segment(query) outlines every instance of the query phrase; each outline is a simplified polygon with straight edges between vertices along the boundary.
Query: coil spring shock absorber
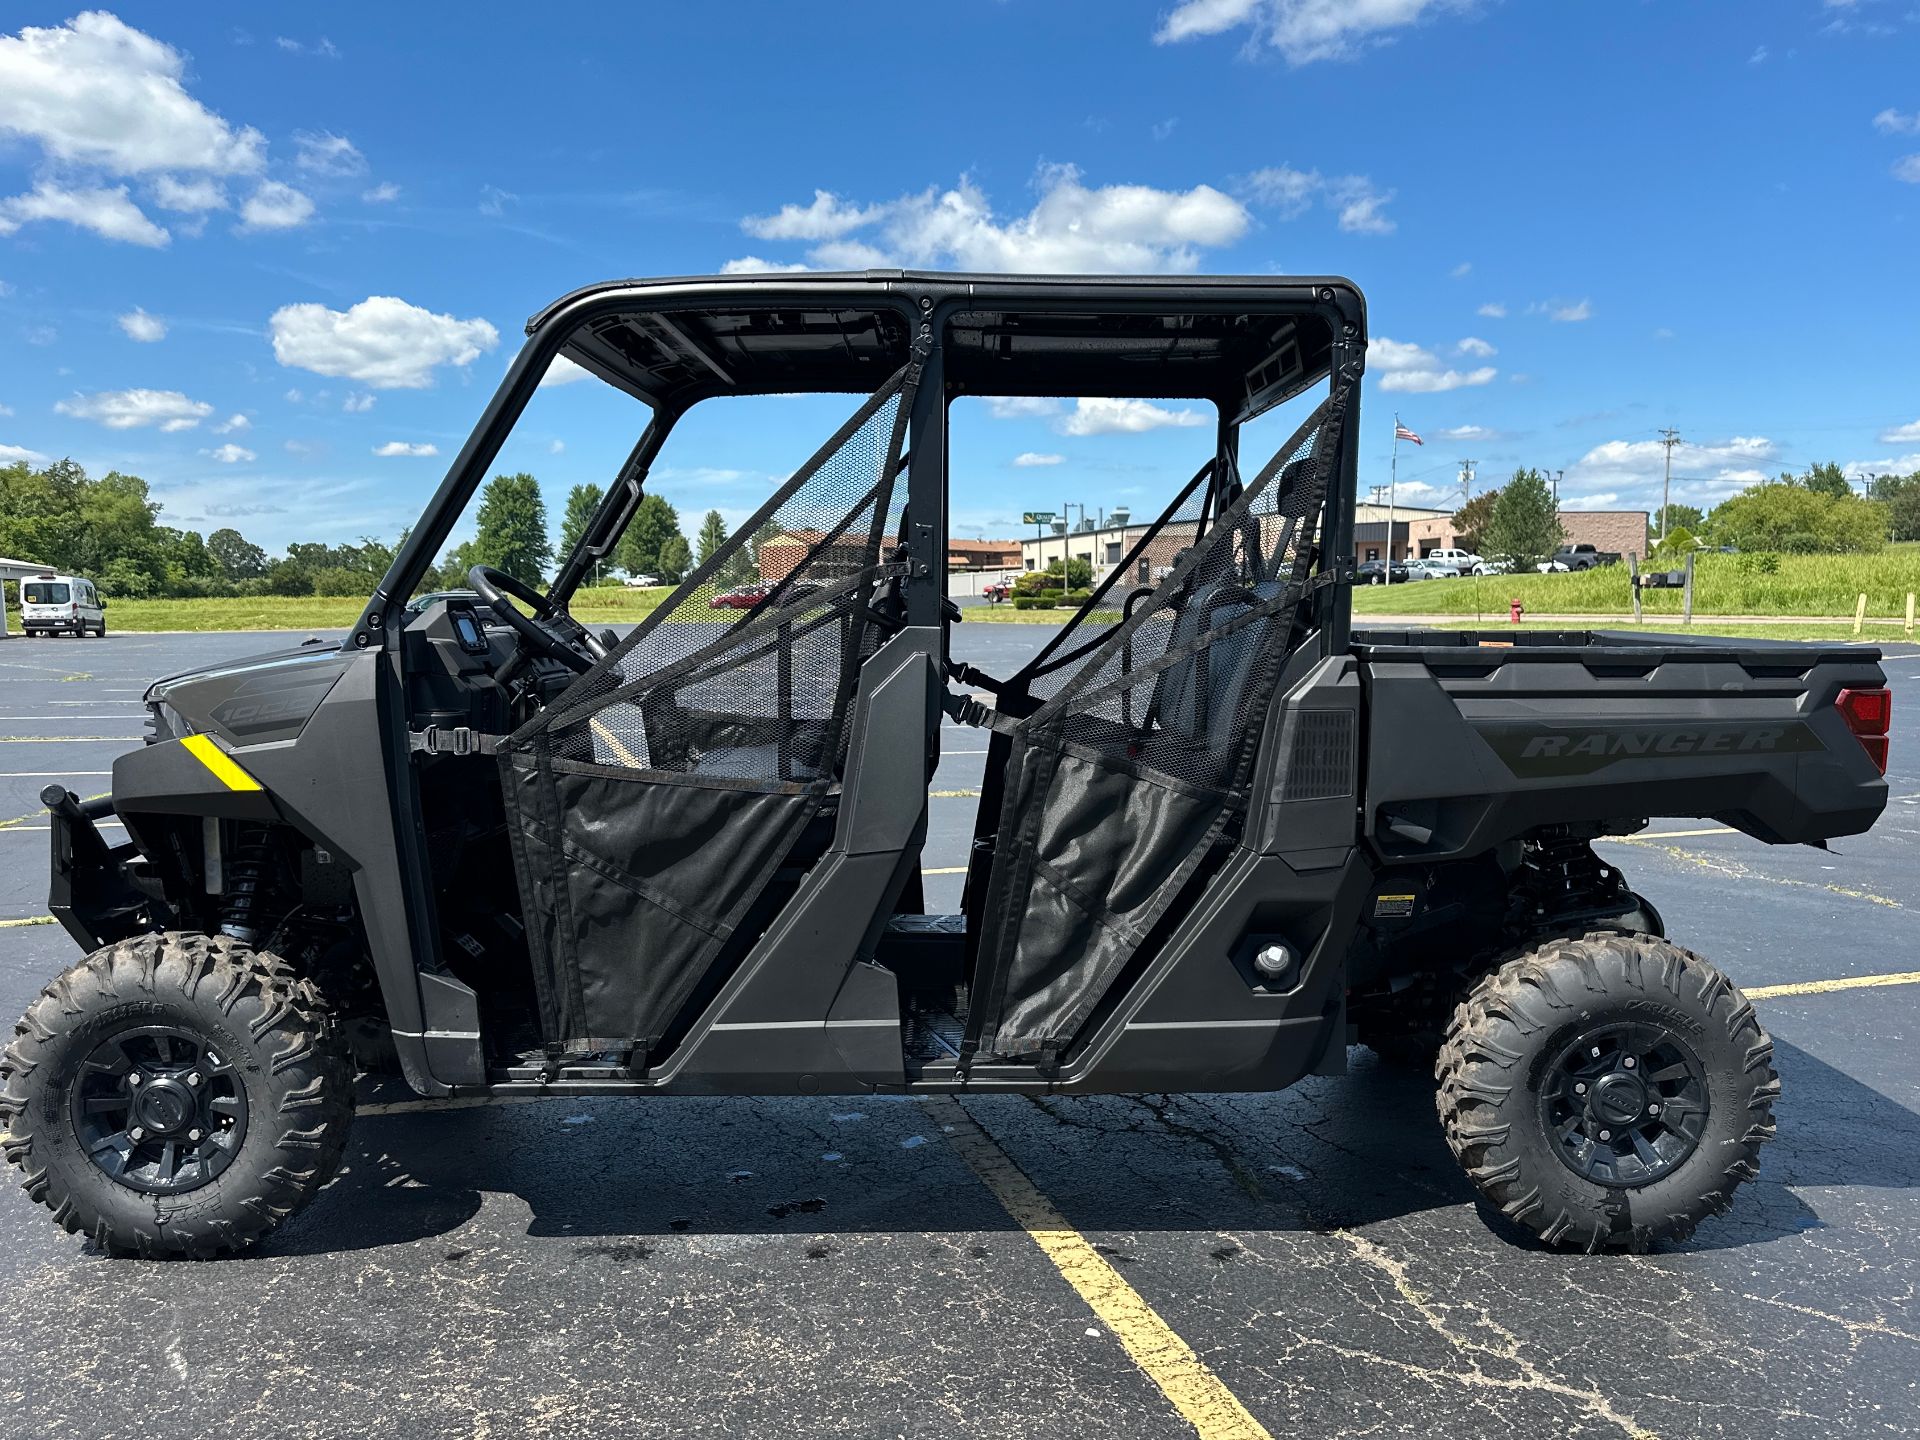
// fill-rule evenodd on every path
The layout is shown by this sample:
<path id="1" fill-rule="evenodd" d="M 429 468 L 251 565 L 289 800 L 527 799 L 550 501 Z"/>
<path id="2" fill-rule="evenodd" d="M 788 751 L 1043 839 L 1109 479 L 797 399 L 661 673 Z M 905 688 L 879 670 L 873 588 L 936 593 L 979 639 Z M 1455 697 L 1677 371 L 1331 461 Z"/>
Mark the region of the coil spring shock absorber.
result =
<path id="1" fill-rule="evenodd" d="M 226 881 L 221 932 L 251 945 L 259 943 L 264 922 L 269 919 L 264 910 L 274 870 L 274 854 L 265 825 L 254 823 L 238 825 L 235 841 L 225 860 Z"/>

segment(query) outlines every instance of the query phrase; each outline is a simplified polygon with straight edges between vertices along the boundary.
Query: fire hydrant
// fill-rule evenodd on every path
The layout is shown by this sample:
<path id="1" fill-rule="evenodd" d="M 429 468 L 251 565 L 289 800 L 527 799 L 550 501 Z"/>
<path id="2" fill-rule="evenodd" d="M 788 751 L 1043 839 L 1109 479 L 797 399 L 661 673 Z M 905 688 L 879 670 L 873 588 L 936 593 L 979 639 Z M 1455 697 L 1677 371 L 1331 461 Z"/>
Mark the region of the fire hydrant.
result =
<path id="1" fill-rule="evenodd" d="M 1521 598 L 1515 597 L 1510 599 L 1510 622 L 1517 625 L 1522 622 L 1524 615 L 1524 606 Z"/>

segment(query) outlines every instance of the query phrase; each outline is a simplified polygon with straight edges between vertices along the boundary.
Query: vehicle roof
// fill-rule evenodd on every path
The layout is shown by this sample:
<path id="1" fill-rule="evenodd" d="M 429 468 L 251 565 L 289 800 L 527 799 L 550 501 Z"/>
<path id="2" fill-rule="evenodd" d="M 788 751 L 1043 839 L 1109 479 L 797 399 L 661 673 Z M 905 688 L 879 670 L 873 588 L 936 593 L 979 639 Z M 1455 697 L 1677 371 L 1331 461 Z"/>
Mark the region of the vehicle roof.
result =
<path id="1" fill-rule="evenodd" d="M 90 584 L 94 583 L 87 577 L 70 574 L 57 574 L 46 572 L 42 572 L 20 577 L 20 583 L 27 584 L 35 583 L 58 582 L 72 583 L 78 581 L 83 581 Z"/>
<path id="2" fill-rule="evenodd" d="M 712 395 L 804 391 L 870 392 L 907 361 L 936 305 L 945 320 L 944 375 L 953 392 L 996 395 L 1106 395 L 1276 402 L 1327 374 L 1336 338 L 1365 345 L 1365 303 L 1357 287 L 1344 278 L 1277 276 L 1046 276 L 874 270 L 613 280 L 575 290 L 529 319 L 528 334 L 563 326 L 562 355 L 646 402 L 680 408 Z"/>

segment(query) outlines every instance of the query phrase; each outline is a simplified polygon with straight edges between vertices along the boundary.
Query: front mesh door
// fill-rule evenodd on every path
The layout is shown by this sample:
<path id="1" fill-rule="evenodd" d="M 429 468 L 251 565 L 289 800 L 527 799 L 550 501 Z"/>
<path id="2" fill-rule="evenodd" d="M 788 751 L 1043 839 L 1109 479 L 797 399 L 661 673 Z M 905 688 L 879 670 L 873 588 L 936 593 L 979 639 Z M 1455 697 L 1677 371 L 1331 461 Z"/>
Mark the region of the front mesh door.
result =
<path id="1" fill-rule="evenodd" d="M 904 503 L 901 452 L 916 371 L 911 365 L 892 376 L 778 492 L 603 661 L 503 744 L 502 774 L 547 1045 L 555 1053 L 627 1051 L 644 1066 L 700 984 L 752 937 L 742 933 L 771 879 L 815 820 L 838 796 L 850 712 L 862 665 L 883 639 L 882 597 L 906 572 L 892 550 Z"/>

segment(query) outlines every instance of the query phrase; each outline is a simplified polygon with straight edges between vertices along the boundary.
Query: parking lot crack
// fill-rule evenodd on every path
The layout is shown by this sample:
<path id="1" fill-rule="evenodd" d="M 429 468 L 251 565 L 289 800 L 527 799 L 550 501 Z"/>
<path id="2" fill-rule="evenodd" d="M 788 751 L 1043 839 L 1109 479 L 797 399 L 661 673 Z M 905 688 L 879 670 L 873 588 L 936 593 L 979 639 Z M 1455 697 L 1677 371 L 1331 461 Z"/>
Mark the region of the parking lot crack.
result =
<path id="1" fill-rule="evenodd" d="M 1807 1317 L 1824 1321 L 1840 1328 L 1848 1335 L 1850 1347 L 1856 1349 L 1868 1336 L 1880 1336 L 1920 1344 L 1920 1333 L 1894 1327 L 1881 1319 L 1855 1320 L 1776 1297 L 1746 1295 L 1742 1298 L 1776 1307 Z"/>
<path id="2" fill-rule="evenodd" d="M 1345 1357 L 1385 1365 L 1416 1378 L 1474 1389 L 1535 1392 L 1571 1401 L 1592 1416 L 1636 1440 L 1655 1440 L 1654 1432 L 1644 1427 L 1595 1387 L 1577 1385 L 1551 1377 L 1524 1353 L 1521 1338 L 1482 1310 L 1473 1323 L 1491 1333 L 1492 1340 L 1461 1333 L 1450 1321 L 1447 1306 L 1440 1305 L 1411 1281 L 1408 1263 L 1372 1241 L 1347 1229 L 1330 1232 L 1347 1246 L 1357 1259 L 1385 1276 L 1402 1301 L 1418 1315 L 1422 1323 L 1462 1357 L 1465 1369 L 1445 1369 L 1342 1345 L 1322 1336 L 1304 1335 L 1301 1340 Z M 1514 1373 L 1497 1375 L 1486 1367 L 1489 1360 L 1512 1366 Z"/>

